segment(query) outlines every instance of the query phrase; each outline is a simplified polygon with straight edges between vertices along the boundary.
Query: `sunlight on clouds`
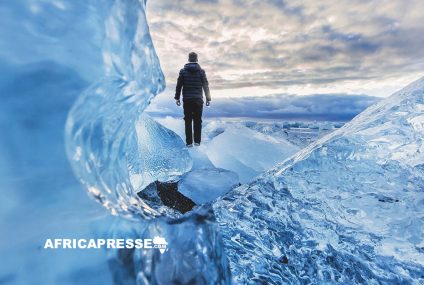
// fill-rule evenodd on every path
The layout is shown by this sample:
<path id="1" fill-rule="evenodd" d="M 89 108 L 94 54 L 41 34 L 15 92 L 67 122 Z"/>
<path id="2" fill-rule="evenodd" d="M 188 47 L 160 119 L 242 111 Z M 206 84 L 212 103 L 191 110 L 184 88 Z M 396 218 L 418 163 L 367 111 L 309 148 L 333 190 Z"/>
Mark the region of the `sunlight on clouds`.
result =
<path id="1" fill-rule="evenodd" d="M 303 96 L 313 94 L 322 94 L 343 93 L 346 95 L 367 94 L 372 96 L 383 97 L 389 96 L 411 82 L 420 78 L 423 74 L 418 73 L 407 76 L 390 78 L 380 80 L 359 80 L 345 81 L 323 84 L 307 84 L 284 86 L 274 88 L 254 87 L 256 86 L 230 89 L 222 89 L 214 90 L 213 95 L 218 98 L 237 98 L 249 96 L 267 96 L 271 94 L 279 93 L 294 94 Z"/>
<path id="2" fill-rule="evenodd" d="M 331 0 L 323 2 L 310 0 L 303 1 L 249 1 L 228 0 L 214 1 L 184 0 L 177 1 L 156 0 L 148 2 L 148 16 L 154 43 L 169 87 L 174 86 L 180 69 L 187 61 L 187 53 L 193 50 L 199 54 L 199 63 L 207 72 L 213 96 L 231 97 L 250 96 L 274 93 L 275 91 L 301 95 L 319 92 L 336 92 L 382 96 L 387 96 L 407 83 L 424 75 L 424 21 L 424 2 L 417 0 L 395 1 L 347 1 Z"/>

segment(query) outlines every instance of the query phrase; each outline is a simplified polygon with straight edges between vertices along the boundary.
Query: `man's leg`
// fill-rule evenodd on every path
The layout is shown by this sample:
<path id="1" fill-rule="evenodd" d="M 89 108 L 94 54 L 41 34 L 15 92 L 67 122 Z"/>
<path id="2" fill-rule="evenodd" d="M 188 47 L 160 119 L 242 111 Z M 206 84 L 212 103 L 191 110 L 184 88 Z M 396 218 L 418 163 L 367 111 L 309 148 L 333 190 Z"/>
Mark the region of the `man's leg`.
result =
<path id="1" fill-rule="evenodd" d="M 199 100 L 195 102 L 193 110 L 194 130 L 194 142 L 200 144 L 201 140 L 202 119 L 203 104 L 203 100 Z"/>
<path id="2" fill-rule="evenodd" d="M 183 102 L 184 116 L 185 124 L 186 144 L 189 145 L 193 143 L 193 133 L 192 129 L 193 113 L 193 107 L 191 102 L 189 101 L 185 102 Z"/>

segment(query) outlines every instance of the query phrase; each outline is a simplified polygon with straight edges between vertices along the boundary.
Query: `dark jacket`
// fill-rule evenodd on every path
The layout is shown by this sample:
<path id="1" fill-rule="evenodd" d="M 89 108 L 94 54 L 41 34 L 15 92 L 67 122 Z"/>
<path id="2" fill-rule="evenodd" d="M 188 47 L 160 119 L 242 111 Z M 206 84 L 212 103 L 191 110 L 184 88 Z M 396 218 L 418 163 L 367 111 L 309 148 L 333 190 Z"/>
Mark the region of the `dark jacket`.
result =
<path id="1" fill-rule="evenodd" d="M 184 68 L 180 70 L 176 88 L 175 99 L 178 100 L 180 99 L 181 89 L 183 96 L 183 101 L 194 99 L 203 99 L 203 94 L 202 89 L 204 90 L 206 99 L 207 101 L 211 101 L 210 93 L 209 89 L 208 82 L 205 71 L 202 69 L 198 63 L 193 62 L 185 64 Z"/>

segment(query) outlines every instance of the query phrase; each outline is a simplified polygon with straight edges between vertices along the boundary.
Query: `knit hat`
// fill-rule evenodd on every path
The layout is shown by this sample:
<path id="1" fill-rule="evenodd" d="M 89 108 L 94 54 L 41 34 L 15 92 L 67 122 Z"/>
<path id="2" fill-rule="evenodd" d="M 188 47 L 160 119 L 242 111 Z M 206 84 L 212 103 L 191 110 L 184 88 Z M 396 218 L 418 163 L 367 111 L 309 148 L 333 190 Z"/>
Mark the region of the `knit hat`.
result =
<path id="1" fill-rule="evenodd" d="M 188 56 L 189 58 L 188 57 L 189 62 L 198 62 L 198 55 L 194 52 L 190 52 Z"/>

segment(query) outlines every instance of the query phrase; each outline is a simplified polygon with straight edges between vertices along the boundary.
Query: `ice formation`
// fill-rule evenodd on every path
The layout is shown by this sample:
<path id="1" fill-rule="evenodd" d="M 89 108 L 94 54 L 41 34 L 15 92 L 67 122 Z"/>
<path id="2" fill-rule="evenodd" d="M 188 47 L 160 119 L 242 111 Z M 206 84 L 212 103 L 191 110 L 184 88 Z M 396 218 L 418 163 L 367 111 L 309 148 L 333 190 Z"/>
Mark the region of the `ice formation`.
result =
<path id="1" fill-rule="evenodd" d="M 249 185 L 244 185 L 232 191 L 214 205 L 215 213 L 220 224 L 235 283 L 239 284 L 262 283 L 292 283 L 319 284 L 323 283 L 366 284 L 421 284 L 424 280 L 424 207 L 424 164 L 423 147 L 424 77 L 366 110 L 345 126 L 317 141 L 277 167 L 261 176 L 259 180 Z"/>
<path id="2" fill-rule="evenodd" d="M 108 260 L 114 280 L 120 284 L 158 284 L 162 285 L 173 284 L 219 284 L 224 285 L 231 284 L 231 274 L 219 229 L 210 206 L 200 208 L 181 218 L 172 220 L 156 219 L 134 222 L 121 219 L 116 221 L 111 227 L 109 236 L 116 238 L 150 238 L 159 237 L 168 244 L 166 250 L 162 253 L 158 250 L 120 250 L 114 249 L 108 250 Z"/>
<path id="3" fill-rule="evenodd" d="M 2 20 L 11 25 L 0 25 L 3 32 L 13 33 L 14 41 L 5 40 L 0 48 L 2 60 L 2 106 L 14 107 L 0 113 L 3 119 L 2 131 L 0 171 L 5 198 L 1 203 L 2 225 L 1 254 L 10 258 L 0 266 L 0 282 L 20 284 L 59 284 L 112 283 L 106 263 L 116 282 L 167 284 L 171 282 L 206 284 L 240 284 L 420 284 L 424 283 L 423 200 L 423 161 L 424 79 L 416 82 L 400 92 L 370 108 L 350 123 L 306 148 L 249 184 L 238 187 L 213 204 L 214 216 L 208 207 L 200 207 L 178 219 L 161 218 L 131 222 L 118 217 L 110 229 L 111 218 L 84 199 L 70 174 L 62 150 L 62 122 L 75 94 L 100 77 L 78 100 L 70 112 L 67 127 L 67 151 L 76 174 L 93 196 L 111 211 L 122 216 L 149 218 L 164 213 L 158 208 L 153 208 L 134 194 L 138 189 L 157 179 L 165 181 L 193 169 L 192 175 L 200 178 L 218 171 L 208 157 L 185 151 L 182 140 L 141 113 L 151 99 L 164 88 L 163 77 L 153 48 L 145 18 L 145 1 L 127 0 L 83 1 L 18 1 L 5 1 L 0 11 Z M 278 126 L 267 129 L 251 124 L 229 127 L 211 126 L 205 141 L 211 143 L 211 156 L 216 163 L 229 156 L 219 157 L 218 146 L 224 149 L 241 147 L 235 158 L 257 173 L 272 164 L 265 161 L 257 169 L 253 161 L 262 159 L 250 147 L 261 152 L 271 143 L 279 145 L 282 133 Z M 81 238 L 104 237 L 161 237 L 168 243 L 169 251 L 138 251 L 127 255 L 121 251 L 109 250 L 107 259 L 101 252 L 59 250 L 54 253 L 39 249 L 46 237 L 58 236 Z M 272 165 L 289 155 L 275 145 L 269 148 L 276 151 Z M 182 189 L 192 190 L 193 179 L 182 179 Z M 226 187 L 231 187 L 235 175 L 227 171 Z M 163 147 L 163 140 L 172 142 L 175 153 Z M 151 151 L 153 147 L 161 149 L 161 154 Z M 243 166 L 236 171 L 243 173 Z"/>
<path id="4" fill-rule="evenodd" d="M 190 155 L 181 148 L 181 140 L 159 125 L 141 114 L 155 95 L 163 90 L 165 85 L 163 75 L 150 36 L 145 14 L 145 1 L 133 0 L 129 1 L 117 0 L 112 2 L 109 12 L 105 17 L 105 38 L 102 50 L 105 74 L 102 79 L 90 86 L 79 98 L 69 113 L 66 129 L 67 152 L 75 172 L 90 194 L 94 198 L 113 213 L 134 218 L 139 217 L 148 218 L 161 215 L 137 196 L 135 187 L 143 187 L 155 180 L 166 180 L 191 169 Z M 167 143 L 169 149 L 176 149 L 173 155 L 162 146 Z M 159 154 L 154 151 L 161 150 Z"/>
<path id="5" fill-rule="evenodd" d="M 259 122 L 229 121 L 218 119 L 205 119 L 203 125 L 203 137 L 201 146 L 188 149 L 193 160 L 193 169 L 188 173 L 183 175 L 179 183 L 179 191 L 198 204 L 210 202 L 229 191 L 240 182 L 246 182 L 254 179 L 256 175 L 270 168 L 296 152 L 299 148 L 286 140 L 286 136 L 281 127 Z M 183 120 L 169 117 L 157 119 L 160 123 L 178 133 L 180 137 L 185 137 Z M 273 129 L 272 135 L 267 134 L 266 127 Z M 297 140 L 292 139 L 297 143 L 303 144 Z"/>
<path id="6" fill-rule="evenodd" d="M 239 174 L 241 182 L 244 183 L 251 181 L 255 176 L 287 158 L 296 152 L 298 148 L 287 141 L 283 139 L 279 139 L 268 135 L 253 131 L 242 125 L 234 125 L 226 128 L 224 132 L 212 139 L 207 148 L 207 153 L 209 158 L 215 166 L 233 171 Z"/>
<path id="7" fill-rule="evenodd" d="M 189 155 L 188 150 L 182 140 L 178 135 L 155 121 L 146 114 L 142 114 L 136 125 L 137 142 L 131 144 L 134 149 L 129 151 L 128 160 L 130 167 L 130 179 L 132 183 L 132 187 L 138 192 L 146 187 L 151 183 L 157 181 L 164 182 L 174 180 L 178 180 L 181 175 L 191 169 L 192 165 L 192 160 L 188 159 Z"/>
<path id="8" fill-rule="evenodd" d="M 203 146 L 192 148 L 190 150 L 190 154 L 194 162 L 192 170 L 182 176 L 178 184 L 179 191 L 199 205 L 211 202 L 215 200 L 219 197 L 225 194 L 235 187 L 239 185 L 239 175 L 235 172 L 220 168 L 216 168 L 210 161 L 205 152 L 209 146 Z"/>

